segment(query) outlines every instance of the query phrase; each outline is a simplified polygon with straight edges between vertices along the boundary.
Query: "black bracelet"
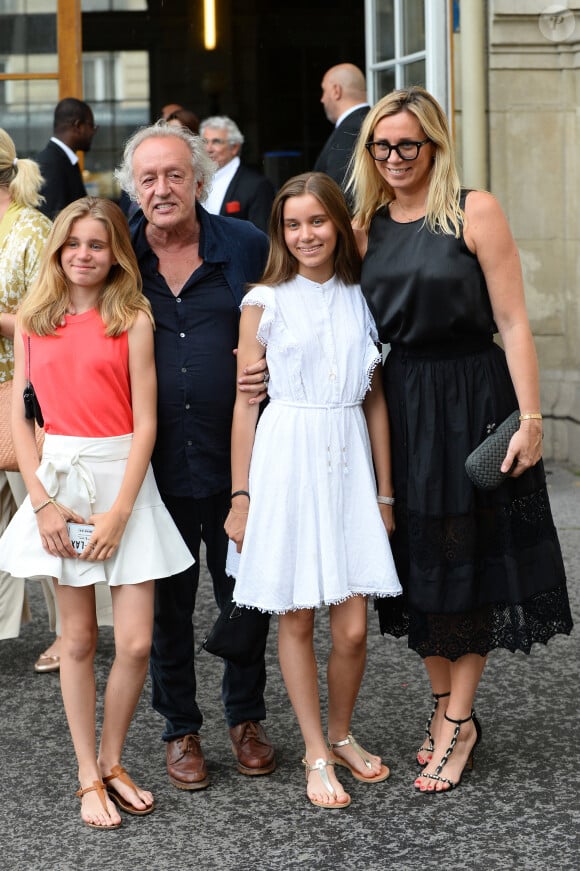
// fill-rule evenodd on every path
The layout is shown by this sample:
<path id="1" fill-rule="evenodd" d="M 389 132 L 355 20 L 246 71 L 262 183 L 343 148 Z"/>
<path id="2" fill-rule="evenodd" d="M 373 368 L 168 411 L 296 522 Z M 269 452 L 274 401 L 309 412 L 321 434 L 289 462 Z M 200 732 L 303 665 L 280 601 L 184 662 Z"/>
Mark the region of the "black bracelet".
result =
<path id="1" fill-rule="evenodd" d="M 231 493 L 231 499 L 241 495 L 246 496 L 249 501 L 250 497 L 250 493 L 248 491 L 244 490 L 237 490 Z"/>

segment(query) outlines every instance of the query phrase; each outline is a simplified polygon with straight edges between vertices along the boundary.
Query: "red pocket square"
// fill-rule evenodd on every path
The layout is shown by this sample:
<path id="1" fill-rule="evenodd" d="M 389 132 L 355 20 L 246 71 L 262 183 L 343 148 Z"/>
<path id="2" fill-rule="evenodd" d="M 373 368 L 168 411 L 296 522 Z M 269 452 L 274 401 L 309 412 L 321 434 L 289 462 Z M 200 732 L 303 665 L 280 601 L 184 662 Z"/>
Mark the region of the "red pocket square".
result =
<path id="1" fill-rule="evenodd" d="M 241 205 L 239 201 L 230 201 L 226 203 L 226 214 L 233 214 L 241 211 Z"/>

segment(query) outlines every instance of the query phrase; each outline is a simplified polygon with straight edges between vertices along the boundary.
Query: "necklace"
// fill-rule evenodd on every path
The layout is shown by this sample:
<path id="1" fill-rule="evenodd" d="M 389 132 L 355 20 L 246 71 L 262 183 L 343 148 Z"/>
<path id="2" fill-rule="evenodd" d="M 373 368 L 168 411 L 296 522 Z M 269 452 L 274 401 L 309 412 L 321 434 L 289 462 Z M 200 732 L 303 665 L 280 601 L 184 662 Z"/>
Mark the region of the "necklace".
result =
<path id="1" fill-rule="evenodd" d="M 398 211 L 406 222 L 413 222 L 425 217 L 425 206 L 416 207 L 412 212 L 407 212 L 401 205 L 399 201 L 396 199 L 390 202 L 389 205 L 392 213 L 393 207 L 396 207 Z"/>

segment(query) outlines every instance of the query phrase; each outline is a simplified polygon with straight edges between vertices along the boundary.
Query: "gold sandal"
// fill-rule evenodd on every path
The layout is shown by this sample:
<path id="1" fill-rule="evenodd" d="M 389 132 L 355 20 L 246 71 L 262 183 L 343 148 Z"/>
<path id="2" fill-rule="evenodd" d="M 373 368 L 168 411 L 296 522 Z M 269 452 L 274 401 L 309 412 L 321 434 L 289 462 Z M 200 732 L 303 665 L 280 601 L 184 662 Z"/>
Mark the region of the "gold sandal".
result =
<path id="1" fill-rule="evenodd" d="M 381 769 L 378 773 L 371 776 L 366 776 L 362 774 L 347 761 L 333 753 L 333 749 L 350 745 L 360 758 L 367 769 L 372 770 L 372 764 L 366 753 L 354 738 L 350 732 L 345 739 L 337 742 L 329 742 L 333 763 L 347 768 L 356 779 L 361 782 L 372 783 L 377 783 L 386 780 L 390 774 L 389 768 L 381 763 Z"/>
<path id="2" fill-rule="evenodd" d="M 97 791 L 101 803 L 106 813 L 110 816 L 106 802 L 106 793 L 107 791 L 105 785 L 102 781 L 94 781 L 92 786 L 81 788 L 74 794 L 81 799 L 87 793 L 93 791 Z M 89 827 L 102 830 L 110 830 L 119 828 L 121 825 L 121 821 L 107 825 L 100 825 L 83 820 L 83 823 Z"/>
<path id="3" fill-rule="evenodd" d="M 50 655 L 46 653 L 42 653 L 38 658 L 34 665 L 35 672 L 40 673 L 48 673 L 58 671 L 60 670 L 60 655 Z"/>
<path id="4" fill-rule="evenodd" d="M 142 809 L 136 807 L 120 794 L 110 781 L 117 778 L 123 782 L 123 783 L 137 792 L 137 788 L 124 768 L 120 765 L 116 765 L 111 769 L 111 773 L 103 778 L 103 782 L 106 786 L 108 794 L 112 801 L 120 808 L 127 813 L 135 815 L 146 815 L 152 812 L 155 806 L 154 802 L 149 806 Z"/>
<path id="5" fill-rule="evenodd" d="M 330 766 L 334 766 L 334 761 L 328 760 L 321 758 L 317 759 L 313 765 L 309 764 L 307 760 L 303 757 L 302 762 L 306 769 L 306 778 L 308 781 L 308 775 L 314 771 L 318 772 L 323 785 L 328 794 L 335 799 L 332 803 L 322 802 L 312 798 L 307 794 L 309 801 L 315 806 L 327 809 L 336 809 L 345 808 L 349 806 L 351 802 L 350 796 L 347 795 L 347 801 L 343 802 L 338 801 L 336 795 L 336 791 L 330 782 L 326 768 Z"/>

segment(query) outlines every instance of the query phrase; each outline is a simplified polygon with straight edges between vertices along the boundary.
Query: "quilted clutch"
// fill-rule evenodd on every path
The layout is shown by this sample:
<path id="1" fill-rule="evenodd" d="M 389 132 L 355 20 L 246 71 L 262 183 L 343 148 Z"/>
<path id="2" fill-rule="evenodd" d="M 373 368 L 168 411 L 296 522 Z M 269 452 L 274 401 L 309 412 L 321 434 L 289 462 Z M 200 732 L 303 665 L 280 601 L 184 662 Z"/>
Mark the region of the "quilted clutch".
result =
<path id="1" fill-rule="evenodd" d="M 507 474 L 500 472 L 501 465 L 505 457 L 510 440 L 519 427 L 519 413 L 517 409 L 497 427 L 466 459 L 465 468 L 467 474 L 475 486 L 484 490 L 492 490 L 498 487 L 514 468 L 516 460 Z"/>

